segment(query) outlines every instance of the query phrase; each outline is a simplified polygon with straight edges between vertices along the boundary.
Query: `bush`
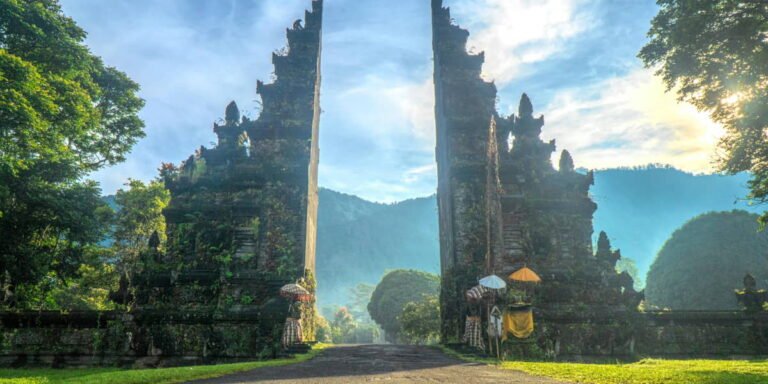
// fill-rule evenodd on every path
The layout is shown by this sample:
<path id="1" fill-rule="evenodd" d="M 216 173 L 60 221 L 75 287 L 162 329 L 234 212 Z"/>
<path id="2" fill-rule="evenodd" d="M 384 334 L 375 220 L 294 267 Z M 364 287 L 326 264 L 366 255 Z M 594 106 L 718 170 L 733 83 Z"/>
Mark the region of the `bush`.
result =
<path id="1" fill-rule="evenodd" d="M 718 310 L 738 308 L 734 290 L 743 287 L 743 279 L 746 273 L 750 273 L 757 279 L 759 288 L 765 288 L 765 282 L 768 278 L 768 233 L 759 231 L 758 216 L 744 211 L 735 210 L 730 212 L 714 212 L 701 215 L 689 221 L 674 233 L 666 242 L 658 254 L 648 273 L 646 289 L 647 307 L 667 308 L 682 310 Z"/>
<path id="2" fill-rule="evenodd" d="M 439 287 L 439 279 L 437 275 L 415 270 L 394 270 L 385 275 L 372 294 L 368 309 L 372 319 L 385 331 L 385 336 L 389 342 L 398 342 L 401 326 L 399 319 L 406 305 L 412 302 L 420 302 L 426 296 L 437 296 Z M 439 320 L 439 316 L 435 318 Z"/>
<path id="3" fill-rule="evenodd" d="M 440 324 L 439 300 L 437 295 L 425 295 L 421 301 L 407 303 L 398 319 L 401 326 L 401 339 L 407 343 L 416 344 L 430 344 L 435 343 L 439 340 Z"/>

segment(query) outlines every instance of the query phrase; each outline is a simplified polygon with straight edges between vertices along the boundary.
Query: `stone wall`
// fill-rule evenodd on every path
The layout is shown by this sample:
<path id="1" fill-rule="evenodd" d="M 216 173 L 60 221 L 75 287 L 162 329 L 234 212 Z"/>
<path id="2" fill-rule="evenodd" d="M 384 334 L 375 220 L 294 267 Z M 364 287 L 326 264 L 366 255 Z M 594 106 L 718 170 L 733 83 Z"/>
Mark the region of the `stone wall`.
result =
<path id="1" fill-rule="evenodd" d="M 601 313 L 559 312 L 544 310 L 535 310 L 536 331 L 527 339 L 510 339 L 503 345 L 509 358 L 535 358 L 576 361 L 604 360 L 608 358 L 625 359 L 635 359 L 647 357 L 670 358 L 745 358 L 768 354 L 768 312 L 752 315 L 741 312 L 683 311 L 657 312 L 605 312 Z"/>
<path id="2" fill-rule="evenodd" d="M 33 365 L 57 367 L 101 365 L 132 365 L 134 361 L 131 345 L 131 331 L 127 326 L 130 322 L 130 317 L 116 312 L 76 311 L 66 313 L 46 311 L 42 312 L 33 312 L 0 312 L 0 366 L 16 366 Z"/>
<path id="3" fill-rule="evenodd" d="M 280 348 L 282 314 L 286 308 L 282 307 L 267 311 L 254 312 L 244 311 L 233 311 L 214 313 L 199 311 L 170 312 L 166 311 L 135 311 L 128 313 L 115 311 L 37 312 L 0 312 L 0 366 L 35 366 L 68 367 L 95 366 L 154 367 L 214 363 L 224 363 L 276 357 Z"/>

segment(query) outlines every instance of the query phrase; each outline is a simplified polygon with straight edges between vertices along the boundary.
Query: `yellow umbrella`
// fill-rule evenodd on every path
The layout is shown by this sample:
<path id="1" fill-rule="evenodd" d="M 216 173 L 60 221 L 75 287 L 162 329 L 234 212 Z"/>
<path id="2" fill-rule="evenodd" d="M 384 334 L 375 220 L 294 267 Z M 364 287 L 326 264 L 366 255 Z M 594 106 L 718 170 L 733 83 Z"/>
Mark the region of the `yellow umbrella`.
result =
<path id="1" fill-rule="evenodd" d="M 534 271 L 527 267 L 523 267 L 509 275 L 509 279 L 514 281 L 525 282 L 530 282 L 537 283 L 541 282 L 541 279 Z"/>

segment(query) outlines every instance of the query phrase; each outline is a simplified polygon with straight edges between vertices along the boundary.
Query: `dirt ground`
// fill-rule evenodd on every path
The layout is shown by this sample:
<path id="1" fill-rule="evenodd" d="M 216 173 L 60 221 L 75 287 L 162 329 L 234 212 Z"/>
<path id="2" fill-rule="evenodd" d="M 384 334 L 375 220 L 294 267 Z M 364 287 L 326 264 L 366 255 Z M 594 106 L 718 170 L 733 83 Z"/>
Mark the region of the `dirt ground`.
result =
<path id="1" fill-rule="evenodd" d="M 390 383 L 524 383 L 548 384 L 562 383 L 551 379 L 532 376 L 521 372 L 500 369 L 480 364 L 469 363 L 447 356 L 437 349 L 420 346 L 400 345 L 356 345 L 329 348 L 313 359 L 305 362 L 279 367 L 263 368 L 219 378 L 193 382 L 199 384 L 272 383 L 362 383 L 383 381 Z"/>

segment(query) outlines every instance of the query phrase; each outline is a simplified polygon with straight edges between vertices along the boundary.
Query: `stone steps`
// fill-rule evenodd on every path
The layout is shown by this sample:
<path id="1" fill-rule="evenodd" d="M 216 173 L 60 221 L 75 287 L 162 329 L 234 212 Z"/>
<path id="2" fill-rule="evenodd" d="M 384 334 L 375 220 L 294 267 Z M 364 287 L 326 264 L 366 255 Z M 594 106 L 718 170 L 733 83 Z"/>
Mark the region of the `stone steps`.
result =
<path id="1" fill-rule="evenodd" d="M 237 247 L 235 253 L 235 258 L 246 258 L 253 257 L 256 253 L 257 250 L 255 237 L 252 228 L 248 227 L 239 227 L 234 230 L 234 240 Z"/>

